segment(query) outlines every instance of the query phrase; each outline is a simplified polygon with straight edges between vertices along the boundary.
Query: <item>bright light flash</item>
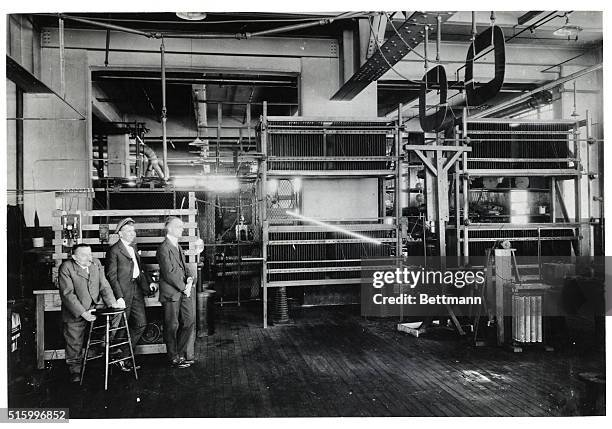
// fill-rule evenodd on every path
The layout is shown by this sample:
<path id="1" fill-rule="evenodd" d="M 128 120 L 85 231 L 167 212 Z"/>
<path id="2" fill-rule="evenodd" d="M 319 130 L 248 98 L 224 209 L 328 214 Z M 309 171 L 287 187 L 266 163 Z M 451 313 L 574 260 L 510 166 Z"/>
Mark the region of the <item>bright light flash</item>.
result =
<path id="1" fill-rule="evenodd" d="M 209 191 L 220 192 L 228 192 L 237 191 L 239 188 L 238 178 L 231 176 L 201 175 L 199 176 L 179 176 L 174 178 L 174 185 L 178 188 L 202 188 Z"/>
<path id="2" fill-rule="evenodd" d="M 291 211 L 286 211 L 286 214 L 293 216 L 301 220 L 321 226 L 322 226 L 331 230 L 338 232 L 360 239 L 381 246 L 382 242 L 367 236 L 351 231 L 345 229 L 334 225 L 322 222 L 312 218 L 307 217 Z"/>

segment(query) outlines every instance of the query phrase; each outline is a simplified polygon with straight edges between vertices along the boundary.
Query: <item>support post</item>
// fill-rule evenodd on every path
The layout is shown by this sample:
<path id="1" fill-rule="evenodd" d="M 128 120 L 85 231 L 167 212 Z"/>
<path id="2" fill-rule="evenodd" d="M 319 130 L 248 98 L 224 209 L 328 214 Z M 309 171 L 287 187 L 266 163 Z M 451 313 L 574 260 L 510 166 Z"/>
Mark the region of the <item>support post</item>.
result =
<path id="1" fill-rule="evenodd" d="M 164 178 L 168 180 L 169 172 L 168 166 L 167 143 L 167 131 L 166 126 L 167 118 L 166 95 L 166 80 L 165 57 L 165 49 L 164 40 L 162 37 L 160 46 L 161 58 L 161 69 L 162 103 L 161 117 L 162 125 L 162 147 L 164 170 Z"/>
<path id="2" fill-rule="evenodd" d="M 263 112 L 261 122 L 261 151 L 263 155 L 261 163 L 261 187 L 262 191 L 261 196 L 262 242 L 262 273 L 261 282 L 263 290 L 263 327 L 267 329 L 268 325 L 267 319 L 268 313 L 268 301 L 267 278 L 267 256 L 268 234 L 267 205 L 267 129 L 267 102 L 263 102 Z"/>
<path id="3" fill-rule="evenodd" d="M 462 169 L 461 173 L 463 178 L 463 253 L 463 263 L 467 265 L 469 261 L 469 233 L 468 229 L 469 221 L 469 189 L 468 166 L 467 152 L 462 153 Z M 461 137 L 463 141 L 463 146 L 467 145 L 467 135 L 468 131 L 467 120 L 467 108 L 464 107 L 462 117 L 462 132 Z"/>
<path id="4" fill-rule="evenodd" d="M 460 242 L 461 234 L 460 205 L 460 192 L 459 194 L 460 186 L 460 169 L 458 163 L 455 163 L 454 173 L 455 185 L 455 210 L 456 244 L 456 254 L 459 260 L 461 253 L 461 240 Z M 459 135 L 459 127 L 455 126 L 454 139 L 455 146 L 460 146 Z"/>
<path id="5" fill-rule="evenodd" d="M 401 102 L 398 106 L 398 121 L 396 126 L 395 151 L 395 155 L 396 159 L 395 164 L 395 207 L 396 237 L 397 241 L 396 246 L 396 258 L 399 260 L 402 256 L 402 243 L 400 219 L 402 215 L 401 210 L 402 210 L 400 202 L 401 186 L 401 167 L 400 169 L 401 159 L 400 154 L 402 134 L 402 106 Z"/>

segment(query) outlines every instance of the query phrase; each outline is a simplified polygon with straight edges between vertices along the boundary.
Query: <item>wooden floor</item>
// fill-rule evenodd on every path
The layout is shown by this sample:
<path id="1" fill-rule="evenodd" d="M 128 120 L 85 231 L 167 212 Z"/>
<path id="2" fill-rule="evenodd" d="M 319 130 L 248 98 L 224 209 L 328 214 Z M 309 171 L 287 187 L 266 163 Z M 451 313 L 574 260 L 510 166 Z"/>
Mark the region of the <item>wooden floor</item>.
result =
<path id="1" fill-rule="evenodd" d="M 69 407 L 72 418 L 163 417 L 262 417 L 285 416 L 553 416 L 585 414 L 585 386 L 576 376 L 585 371 L 603 372 L 605 368 L 604 352 L 586 341 L 579 332 L 565 349 L 550 353 L 539 350 L 528 350 L 518 355 L 492 347 L 474 349 L 454 333 L 443 330 L 418 339 L 396 331 L 396 319 L 367 320 L 358 315 L 358 309 L 336 308 L 295 310 L 293 325 L 261 329 L 258 308 L 224 308 L 217 316 L 217 332 L 212 336 L 199 340 L 196 345 L 198 362 L 189 369 L 170 369 L 161 355 L 138 357 L 142 368 L 138 382 L 118 371 L 112 376 L 108 392 L 104 392 L 102 368 L 95 368 L 88 374 L 83 387 L 69 385 L 64 364 L 57 360 L 49 369 L 36 372 L 31 382 L 12 385 L 9 394 L 9 407 Z"/>

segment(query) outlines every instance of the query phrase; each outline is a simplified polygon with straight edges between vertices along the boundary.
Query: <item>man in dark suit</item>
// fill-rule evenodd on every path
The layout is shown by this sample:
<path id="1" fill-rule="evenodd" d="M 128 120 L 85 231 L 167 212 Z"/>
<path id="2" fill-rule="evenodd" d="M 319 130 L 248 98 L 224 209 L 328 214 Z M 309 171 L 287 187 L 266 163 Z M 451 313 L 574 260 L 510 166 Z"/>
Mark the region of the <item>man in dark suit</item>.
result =
<path id="1" fill-rule="evenodd" d="M 178 217 L 169 217 L 165 225 L 167 233 L 166 238 L 157 249 L 157 258 L 160 268 L 160 280 L 159 284 L 160 296 L 159 300 L 163 306 L 164 314 L 164 339 L 166 344 L 168 357 L 173 367 L 180 368 L 186 368 L 195 362 L 191 359 L 187 359 L 186 353 L 189 340 L 194 330 L 194 323 L 193 304 L 191 294 L 193 279 L 188 272 L 183 253 L 178 241 L 183 231 L 183 222 Z"/>
<path id="2" fill-rule="evenodd" d="M 59 285 L 62 308 L 63 332 L 66 343 L 65 352 L 66 361 L 71 377 L 71 382 L 80 383 L 80 378 L 83 343 L 88 322 L 93 322 L 96 318 L 95 313 L 96 309 L 107 307 L 125 308 L 123 304 L 116 301 L 111 288 L 104 275 L 104 269 L 99 260 L 93 258 L 90 246 L 83 244 L 77 244 L 72 251 L 72 258 L 63 262 L 59 269 Z M 119 318 L 115 317 L 112 323 L 114 328 L 119 324 Z"/>
<path id="3" fill-rule="evenodd" d="M 117 301 L 124 304 L 129 328 L 132 347 L 137 344 L 146 328 L 146 320 L 144 296 L 152 292 L 154 284 L 142 266 L 140 257 L 134 245 L 136 235 L 133 218 L 126 218 L 119 222 L 115 231 L 119 234 L 120 240 L 110 247 L 106 255 L 107 269 L 107 277 Z M 132 371 L 132 360 L 116 362 L 123 371 Z M 119 354 L 129 355 L 129 347 L 125 344 Z M 125 341 L 125 331 L 119 331 L 118 340 Z"/>

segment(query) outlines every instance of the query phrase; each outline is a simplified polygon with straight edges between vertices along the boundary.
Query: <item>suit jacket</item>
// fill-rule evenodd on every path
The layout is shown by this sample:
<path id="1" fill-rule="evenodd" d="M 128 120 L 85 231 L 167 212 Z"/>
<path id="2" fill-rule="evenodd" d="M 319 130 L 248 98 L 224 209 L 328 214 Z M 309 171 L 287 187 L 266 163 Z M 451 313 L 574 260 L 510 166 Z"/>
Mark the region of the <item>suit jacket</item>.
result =
<path id="1" fill-rule="evenodd" d="M 113 292 L 104 274 L 104 268 L 98 259 L 94 259 L 89 267 L 89 274 L 73 260 L 70 259 L 63 262 L 59 269 L 59 282 L 60 294 L 62 302 L 62 317 L 64 322 L 76 321 L 81 319 L 81 314 L 97 305 L 106 304 L 106 306 L 116 306 L 116 301 Z"/>
<path id="2" fill-rule="evenodd" d="M 190 275 L 187 268 L 182 250 L 175 246 L 166 238 L 158 248 L 156 254 L 160 269 L 160 276 L 159 289 L 160 293 L 159 298 L 159 302 L 178 301 L 185 288 L 187 279 Z"/>
<path id="3" fill-rule="evenodd" d="M 137 279 L 137 289 L 133 286 L 132 281 L 134 266 L 133 260 L 125 246 L 121 240 L 110 247 L 106 255 L 106 261 L 107 267 L 106 274 L 116 299 L 123 298 L 129 308 L 135 295 L 140 298 L 151 293 L 149 287 L 151 280 L 145 271 L 140 258 L 136 249 L 134 250 L 140 273 Z"/>

